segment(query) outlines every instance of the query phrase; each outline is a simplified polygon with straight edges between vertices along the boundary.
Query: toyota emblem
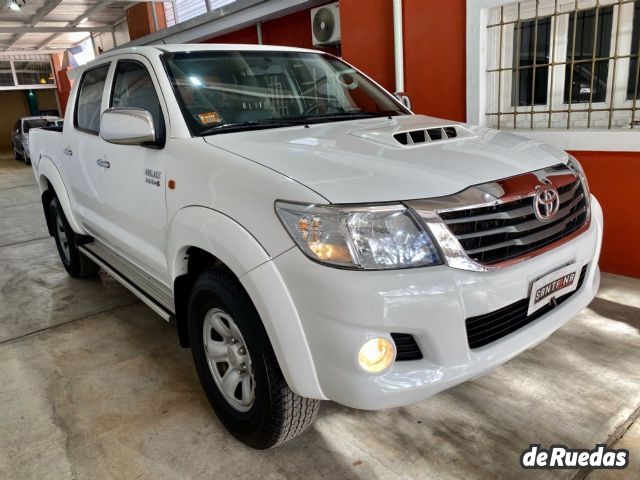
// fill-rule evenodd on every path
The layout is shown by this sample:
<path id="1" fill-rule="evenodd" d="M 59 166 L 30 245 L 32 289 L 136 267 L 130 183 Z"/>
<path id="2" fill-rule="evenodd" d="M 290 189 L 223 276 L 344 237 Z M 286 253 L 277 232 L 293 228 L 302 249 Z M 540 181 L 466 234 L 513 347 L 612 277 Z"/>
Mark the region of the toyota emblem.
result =
<path id="1" fill-rule="evenodd" d="M 536 193 L 533 202 L 535 216 L 542 221 L 546 221 L 551 219 L 555 216 L 559 209 L 560 204 L 560 200 L 558 192 L 556 189 L 548 185 L 538 185 L 536 188 Z"/>

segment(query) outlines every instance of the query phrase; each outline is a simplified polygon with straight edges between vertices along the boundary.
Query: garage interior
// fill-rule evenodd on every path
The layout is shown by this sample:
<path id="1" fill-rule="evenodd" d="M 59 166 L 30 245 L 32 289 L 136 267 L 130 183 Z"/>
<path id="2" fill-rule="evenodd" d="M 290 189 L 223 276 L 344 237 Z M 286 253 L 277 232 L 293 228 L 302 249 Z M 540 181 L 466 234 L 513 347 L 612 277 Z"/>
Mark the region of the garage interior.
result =
<path id="1" fill-rule="evenodd" d="M 340 0 L 339 4 L 310 0 L 213 0 L 135 1 L 11 0 L 0 6 L 0 341 L 0 478 L 299 478 L 482 478 L 640 479 L 640 264 L 636 193 L 640 175 L 640 107 L 638 90 L 640 63 L 640 0 L 515 1 L 511 0 Z M 38 188 L 31 167 L 12 158 L 11 135 L 15 121 L 24 116 L 65 113 L 76 66 L 112 49 L 162 43 L 242 43 L 317 48 L 346 59 L 391 92 L 407 92 L 415 113 L 509 130 L 567 151 L 579 159 L 587 172 L 590 189 L 602 205 L 605 219 L 601 287 L 593 303 L 544 342 L 488 374 L 413 406 L 379 411 L 359 411 L 324 401 L 317 421 L 304 435 L 276 449 L 255 452 L 226 433 L 202 394 L 190 352 L 179 347 L 173 325 L 166 324 L 106 273 L 87 281 L 67 277 L 45 223 Z M 633 95 L 625 99 L 627 107 L 607 102 L 601 119 L 597 107 L 570 115 L 552 110 L 502 111 L 493 112 L 491 105 L 507 56 L 493 40 L 515 36 L 509 14 L 534 6 L 536 26 L 547 18 L 564 18 L 594 9 L 610 17 L 615 57 L 607 60 L 614 78 L 604 82 L 612 93 L 625 74 Z M 630 451 L 630 464 L 625 470 L 522 470 L 518 458 L 530 444 L 592 448 L 598 444 Z M 325 40 L 314 30 L 313 15 L 322 6 L 333 8 L 333 33 Z M 614 46 L 616 35 L 629 37 L 626 54 Z M 498 60 L 482 59 L 498 47 Z M 552 128 L 558 120 L 570 128 Z"/>

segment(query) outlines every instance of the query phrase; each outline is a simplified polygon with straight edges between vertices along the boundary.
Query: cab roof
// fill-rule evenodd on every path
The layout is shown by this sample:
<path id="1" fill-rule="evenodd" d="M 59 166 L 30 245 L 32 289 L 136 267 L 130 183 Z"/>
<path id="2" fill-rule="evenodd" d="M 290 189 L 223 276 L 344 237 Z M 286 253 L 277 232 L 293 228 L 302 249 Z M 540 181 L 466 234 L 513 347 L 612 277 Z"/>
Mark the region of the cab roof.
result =
<path id="1" fill-rule="evenodd" d="M 165 45 L 159 45 L 155 48 L 165 52 L 177 52 L 200 51 L 274 51 L 303 52 L 314 53 L 324 53 L 317 50 L 306 49 L 302 48 L 281 46 L 267 45 L 243 44 L 169 44 Z"/>
<path id="2" fill-rule="evenodd" d="M 211 51 L 259 51 L 272 52 L 276 51 L 291 52 L 324 53 L 322 51 L 293 47 L 247 44 L 161 44 L 163 45 L 140 46 L 119 48 L 111 50 L 99 56 L 86 65 L 91 65 L 107 58 L 120 55 L 134 53 L 150 56 L 157 55 L 163 52 L 172 52 Z"/>

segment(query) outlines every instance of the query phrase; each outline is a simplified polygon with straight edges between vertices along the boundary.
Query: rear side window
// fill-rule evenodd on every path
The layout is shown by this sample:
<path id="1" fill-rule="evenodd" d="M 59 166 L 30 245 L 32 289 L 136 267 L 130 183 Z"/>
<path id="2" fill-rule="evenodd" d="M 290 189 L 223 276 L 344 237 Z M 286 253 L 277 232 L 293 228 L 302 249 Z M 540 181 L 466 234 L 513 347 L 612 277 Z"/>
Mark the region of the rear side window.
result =
<path id="1" fill-rule="evenodd" d="M 165 125 L 159 100 L 157 93 L 150 75 L 146 68 L 142 64 L 132 61 L 120 61 L 117 66 L 110 107 L 128 107 L 141 108 L 149 112 L 153 118 L 154 124 L 156 131 L 156 141 L 160 144 L 164 143 L 165 131 Z"/>
<path id="2" fill-rule="evenodd" d="M 79 89 L 78 99 L 76 105 L 74 123 L 76 128 L 83 131 L 98 135 L 100 124 L 100 114 L 102 97 L 107 75 L 109 68 L 108 64 L 86 71 L 82 77 Z"/>

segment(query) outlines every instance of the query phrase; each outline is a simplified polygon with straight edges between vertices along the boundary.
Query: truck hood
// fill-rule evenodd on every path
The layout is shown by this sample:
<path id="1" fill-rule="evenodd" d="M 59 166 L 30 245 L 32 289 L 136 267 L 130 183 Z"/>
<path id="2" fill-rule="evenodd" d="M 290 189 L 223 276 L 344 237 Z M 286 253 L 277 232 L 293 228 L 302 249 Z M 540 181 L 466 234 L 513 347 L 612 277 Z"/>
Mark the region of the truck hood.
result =
<path id="1" fill-rule="evenodd" d="M 517 175 L 567 161 L 567 154 L 535 141 L 497 131 L 419 115 L 387 118 L 379 118 L 213 135 L 204 138 L 207 143 L 251 160 L 305 185 L 333 203 L 383 202 L 435 197 L 456 193 L 472 185 Z M 406 132 L 413 132 L 408 138 Z"/>

